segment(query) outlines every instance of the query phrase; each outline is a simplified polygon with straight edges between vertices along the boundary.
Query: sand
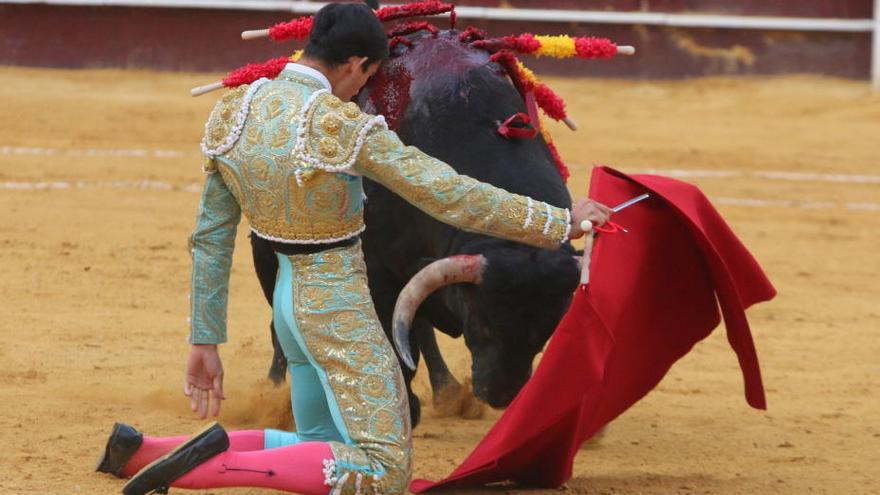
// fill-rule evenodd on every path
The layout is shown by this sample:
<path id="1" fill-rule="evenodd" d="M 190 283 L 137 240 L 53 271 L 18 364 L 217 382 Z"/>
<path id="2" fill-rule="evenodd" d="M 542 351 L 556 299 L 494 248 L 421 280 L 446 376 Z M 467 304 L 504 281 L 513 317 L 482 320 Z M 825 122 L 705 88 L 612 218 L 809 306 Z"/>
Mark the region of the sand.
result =
<path id="1" fill-rule="evenodd" d="M 749 311 L 767 388 L 769 410 L 756 412 L 745 405 L 737 363 L 721 328 L 679 362 L 654 392 L 615 421 L 599 444 L 580 453 L 567 491 L 586 494 L 880 494 L 880 397 L 877 392 L 880 375 L 880 254 L 880 99 L 864 83 L 807 77 L 775 79 L 712 79 L 677 82 L 631 82 L 588 80 L 549 80 L 567 100 L 571 115 L 582 125 L 577 134 L 553 124 L 554 135 L 573 172 L 572 191 L 585 194 L 591 163 L 603 163 L 633 172 L 654 169 L 695 182 L 706 192 L 762 264 L 779 290 L 779 298 Z M 190 413 L 181 389 L 187 347 L 188 233 L 192 227 L 202 179 L 197 144 L 214 97 L 189 98 L 187 88 L 216 79 L 217 75 L 108 71 L 61 71 L 0 68 L 0 306 L 0 493 L 111 493 L 121 489 L 121 481 L 90 471 L 113 421 L 126 421 L 153 435 L 180 434 L 195 430 L 201 422 Z M 232 274 L 228 343 L 222 347 L 228 396 L 220 420 L 230 429 L 288 426 L 286 389 L 272 389 L 264 377 L 270 357 L 269 313 L 253 273 L 243 225 Z M 415 433 L 416 477 L 441 477 L 462 460 L 500 413 L 491 410 L 480 420 L 436 416 L 427 399 L 424 420 Z M 468 356 L 462 341 L 441 342 L 452 368 L 462 380 L 469 374 Z M 429 398 L 425 375 L 421 371 L 416 391 Z M 267 492 L 243 488 L 223 493 L 250 494 Z M 512 486 L 497 491 L 521 492 Z"/>

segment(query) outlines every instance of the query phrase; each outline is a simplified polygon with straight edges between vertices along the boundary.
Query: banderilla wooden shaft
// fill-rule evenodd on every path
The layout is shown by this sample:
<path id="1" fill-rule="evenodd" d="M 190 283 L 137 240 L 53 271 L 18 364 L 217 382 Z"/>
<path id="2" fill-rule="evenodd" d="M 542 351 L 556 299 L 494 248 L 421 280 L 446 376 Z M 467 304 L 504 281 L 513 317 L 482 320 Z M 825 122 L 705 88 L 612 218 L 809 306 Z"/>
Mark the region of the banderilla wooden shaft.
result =
<path id="1" fill-rule="evenodd" d="M 260 29 L 258 30 L 249 30 L 241 32 L 241 38 L 244 40 L 251 40 L 256 39 L 265 38 L 270 36 L 270 29 Z"/>
<path id="2" fill-rule="evenodd" d="M 223 83 L 218 81 L 207 85 L 192 88 L 190 92 L 191 96 L 195 97 L 220 89 L 224 87 Z"/>

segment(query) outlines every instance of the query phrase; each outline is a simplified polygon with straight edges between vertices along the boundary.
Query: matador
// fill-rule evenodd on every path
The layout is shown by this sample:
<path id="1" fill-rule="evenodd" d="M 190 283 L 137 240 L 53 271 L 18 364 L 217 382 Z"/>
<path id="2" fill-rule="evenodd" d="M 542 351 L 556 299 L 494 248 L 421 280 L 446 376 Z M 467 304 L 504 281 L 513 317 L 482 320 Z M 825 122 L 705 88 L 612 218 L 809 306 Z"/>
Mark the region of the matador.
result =
<path id="1" fill-rule="evenodd" d="M 297 432 L 270 430 L 227 431 L 214 422 L 191 437 L 149 437 L 124 424 L 115 425 L 97 469 L 130 479 L 122 491 L 128 495 L 167 491 L 169 486 L 198 489 L 238 486 L 262 487 L 313 495 L 396 495 L 406 492 L 412 465 L 412 437 L 406 392 L 398 360 L 374 312 L 358 235 L 363 231 L 363 177 L 379 183 L 437 219 L 466 230 L 553 249 L 582 234 L 578 226 L 583 219 L 603 224 L 609 213 L 604 206 L 582 199 L 571 211 L 508 192 L 457 173 L 450 166 L 404 144 L 379 116 L 365 114 L 351 100 L 388 55 L 388 42 L 382 25 L 365 5 L 332 3 L 318 11 L 303 58 L 272 80 L 264 79 L 228 91 L 215 106 L 206 124 L 202 147 L 207 175 L 192 236 L 191 345 L 185 390 L 199 416 L 219 413 L 223 375 L 217 345 L 225 342 L 228 287 L 237 226 L 243 214 L 253 234 L 271 242 L 280 264 L 272 304 L 276 329 L 291 375 L 291 401 Z"/>

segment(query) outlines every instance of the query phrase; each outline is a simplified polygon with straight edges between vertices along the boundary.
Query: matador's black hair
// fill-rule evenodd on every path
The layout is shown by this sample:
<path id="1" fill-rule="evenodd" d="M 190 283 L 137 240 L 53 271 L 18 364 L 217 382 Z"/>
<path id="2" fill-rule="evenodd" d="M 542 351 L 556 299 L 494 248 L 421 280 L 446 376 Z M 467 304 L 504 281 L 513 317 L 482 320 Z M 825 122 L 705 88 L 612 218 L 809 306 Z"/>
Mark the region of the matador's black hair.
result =
<path id="1" fill-rule="evenodd" d="M 304 52 L 304 56 L 319 60 L 332 68 L 346 62 L 353 56 L 368 58 L 365 68 L 373 63 L 388 58 L 389 54 L 387 35 L 381 22 L 366 4 L 351 4 L 331 3 L 320 9 L 315 16 L 309 40 Z"/>

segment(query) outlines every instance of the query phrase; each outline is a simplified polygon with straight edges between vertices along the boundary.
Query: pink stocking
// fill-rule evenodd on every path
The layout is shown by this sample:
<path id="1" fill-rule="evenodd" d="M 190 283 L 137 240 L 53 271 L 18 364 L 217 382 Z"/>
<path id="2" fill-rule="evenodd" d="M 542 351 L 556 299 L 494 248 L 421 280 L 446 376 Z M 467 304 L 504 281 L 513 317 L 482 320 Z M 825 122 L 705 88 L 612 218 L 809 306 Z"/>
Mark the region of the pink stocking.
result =
<path id="1" fill-rule="evenodd" d="M 154 437 L 144 436 L 143 442 L 141 446 L 125 466 L 122 473 L 124 477 L 129 478 L 153 461 L 166 454 L 191 437 L 189 436 L 165 437 Z M 262 450 L 264 446 L 264 430 L 243 430 L 228 433 L 230 441 L 230 451 L 245 451 Z"/>
<path id="2" fill-rule="evenodd" d="M 171 484 L 174 488 L 203 489 L 233 487 L 257 487 L 298 493 L 306 495 L 327 495 L 329 487 L 325 485 L 324 460 L 335 459 L 328 444 L 323 442 L 304 442 L 298 444 L 266 450 L 252 451 L 226 451 L 208 460 Z"/>

